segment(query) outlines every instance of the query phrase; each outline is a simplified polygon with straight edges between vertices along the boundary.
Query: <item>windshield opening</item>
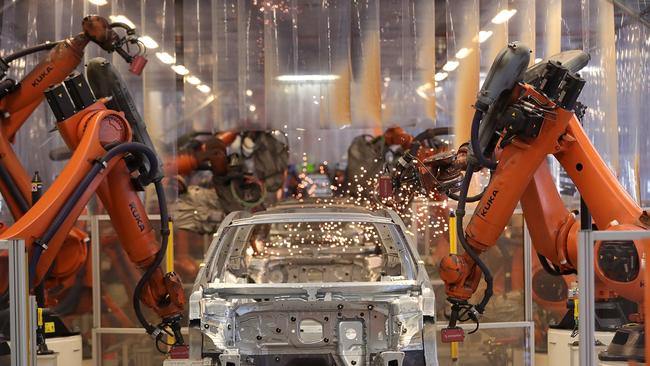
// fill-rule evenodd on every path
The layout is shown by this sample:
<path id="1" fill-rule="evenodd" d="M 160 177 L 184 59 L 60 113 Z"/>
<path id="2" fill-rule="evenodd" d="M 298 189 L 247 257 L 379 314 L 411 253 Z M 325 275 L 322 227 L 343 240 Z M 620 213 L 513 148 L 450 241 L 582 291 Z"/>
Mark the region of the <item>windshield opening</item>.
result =
<path id="1" fill-rule="evenodd" d="M 224 282 L 242 281 L 259 284 L 272 283 L 316 283 L 339 282 L 373 282 L 388 278 L 396 278 L 413 279 L 406 273 L 413 273 L 405 268 L 410 266 L 408 252 L 405 253 L 407 245 L 401 241 L 403 237 L 394 231 L 398 229 L 394 225 L 365 222 L 289 222 L 233 226 L 222 239 L 221 253 L 229 253 L 228 258 L 223 258 L 221 268 L 216 268 L 213 278 L 218 277 Z"/>

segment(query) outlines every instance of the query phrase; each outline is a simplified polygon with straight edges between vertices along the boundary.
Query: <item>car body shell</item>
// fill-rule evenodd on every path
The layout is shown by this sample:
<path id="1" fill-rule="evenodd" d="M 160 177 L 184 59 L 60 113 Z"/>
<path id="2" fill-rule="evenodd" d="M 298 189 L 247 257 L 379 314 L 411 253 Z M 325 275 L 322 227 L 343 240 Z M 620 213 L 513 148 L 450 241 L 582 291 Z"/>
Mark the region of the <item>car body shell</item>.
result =
<path id="1" fill-rule="evenodd" d="M 394 212 L 387 210 L 371 211 L 358 207 L 341 205 L 289 204 L 255 214 L 236 212 L 227 216 L 215 235 L 195 282 L 190 300 L 190 350 L 192 359 L 203 359 L 205 363 L 224 366 L 263 365 L 292 366 L 296 365 L 383 366 L 437 365 L 435 333 L 435 301 L 434 294 L 422 261 L 418 257 L 413 241 L 401 219 Z M 226 232 L 260 224 L 287 223 L 316 223 L 320 222 L 339 222 L 366 223 L 376 226 L 383 238 L 391 238 L 390 250 L 385 248 L 386 256 L 400 264 L 404 275 L 379 277 L 369 281 L 334 282 L 256 283 L 229 278 L 224 272 L 226 267 L 238 269 L 236 251 L 243 252 L 236 235 L 234 240 L 226 240 Z M 296 264 L 288 270 L 294 270 L 303 264 Z M 265 267 L 276 264 L 264 262 Z"/>

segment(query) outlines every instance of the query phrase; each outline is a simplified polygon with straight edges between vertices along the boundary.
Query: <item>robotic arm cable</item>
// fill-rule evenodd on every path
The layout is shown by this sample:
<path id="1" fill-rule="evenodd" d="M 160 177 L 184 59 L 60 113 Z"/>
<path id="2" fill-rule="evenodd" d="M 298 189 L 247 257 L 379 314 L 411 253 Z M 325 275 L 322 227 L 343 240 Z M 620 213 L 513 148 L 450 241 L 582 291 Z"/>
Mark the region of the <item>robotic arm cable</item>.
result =
<path id="1" fill-rule="evenodd" d="M 456 218 L 457 232 L 459 233 L 458 238 L 464 250 L 478 266 L 483 274 L 486 284 L 486 288 L 481 302 L 473 307 L 477 312 L 482 314 L 493 293 L 493 278 L 488 268 L 478 255 L 468 243 L 464 233 L 463 223 L 463 219 L 465 215 L 465 208 L 468 191 L 474 169 L 474 164 L 470 162 L 467 167 L 467 171 L 462 183 L 459 195 L 458 205 L 456 211 Z M 452 303 L 452 318 L 454 315 L 454 305 L 464 305 L 456 299 L 449 298 L 450 303 Z M 478 318 L 471 318 L 476 322 L 478 327 Z M 461 309 L 455 309 L 456 312 Z"/>
<path id="2" fill-rule="evenodd" d="M 153 262 L 147 269 L 136 286 L 133 297 L 133 305 L 136 316 L 147 332 L 158 341 L 162 338 L 164 332 L 174 336 L 178 344 L 183 344 L 183 340 L 179 326 L 175 323 L 167 325 L 165 321 L 156 327 L 147 321 L 141 309 L 140 300 L 143 289 L 163 260 L 166 250 L 170 233 L 168 227 L 169 217 L 166 205 L 164 190 L 160 179 L 156 177 L 158 173 L 158 164 L 156 155 L 149 147 L 143 144 L 133 142 L 118 145 L 109 150 L 101 159 L 96 160 L 91 170 L 70 197 L 41 238 L 35 241 L 35 246 L 30 263 L 30 278 L 35 278 L 36 269 L 42 252 L 47 248 L 47 242 L 51 240 L 72 210 L 77 201 L 100 172 L 107 166 L 108 162 L 120 154 L 131 153 L 139 153 L 145 156 L 149 163 L 150 171 L 139 179 L 143 185 L 149 184 L 153 181 L 158 198 L 161 220 L 161 246 Z M 171 334 L 164 329 L 169 326 L 172 330 Z M 39 284 L 33 283 L 36 288 Z"/>
<path id="3" fill-rule="evenodd" d="M 157 163 L 157 159 L 154 152 L 147 146 L 139 143 L 126 143 L 117 146 L 108 151 L 106 155 L 101 159 L 96 161 L 92 168 L 76 189 L 56 216 L 52 223 L 45 232 L 42 237 L 34 241 L 35 247 L 30 260 L 30 279 L 35 278 L 36 269 L 43 250 L 47 249 L 49 241 L 53 238 L 80 198 L 95 178 L 105 167 L 107 163 L 119 154 L 127 152 L 138 152 L 144 154 L 150 162 Z M 157 174 L 157 164 L 150 169 L 148 176 L 154 176 Z M 33 286 L 38 286 L 38 283 L 34 283 Z"/>

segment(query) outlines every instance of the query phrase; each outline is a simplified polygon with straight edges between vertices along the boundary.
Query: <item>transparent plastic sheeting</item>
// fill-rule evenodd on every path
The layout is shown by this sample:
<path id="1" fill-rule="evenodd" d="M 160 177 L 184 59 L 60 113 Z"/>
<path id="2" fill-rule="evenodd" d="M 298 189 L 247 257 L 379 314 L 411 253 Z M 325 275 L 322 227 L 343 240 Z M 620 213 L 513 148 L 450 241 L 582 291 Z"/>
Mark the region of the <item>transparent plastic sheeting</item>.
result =
<path id="1" fill-rule="evenodd" d="M 615 35 L 616 49 L 616 76 L 618 125 L 619 157 L 619 176 L 621 182 L 629 193 L 636 199 L 640 199 L 646 202 L 650 199 L 650 163 L 647 157 L 650 150 L 650 125 L 647 120 L 650 113 L 650 91 L 648 87 L 650 83 L 650 32 L 647 26 L 640 23 L 625 13 L 621 13 L 616 23 L 622 25 Z M 639 2 L 630 5 L 634 11 L 640 11 Z"/>
<path id="2" fill-rule="evenodd" d="M 0 292 L 7 294 L 0 303 L 0 314 L 4 314 L 0 318 L 0 342 L 3 343 L 11 339 L 10 313 L 9 306 L 11 300 L 8 289 L 9 283 L 9 251 L 6 249 L 0 249 L 0 278 L 2 278 L 2 284 L 0 284 Z M 10 365 L 11 361 L 11 354 L 0 355 L 0 365 Z"/>
<path id="3" fill-rule="evenodd" d="M 530 354 L 528 346 L 530 341 L 527 328 L 500 328 L 498 329 L 481 329 L 475 333 L 466 337 L 464 342 L 458 343 L 457 361 L 452 360 L 451 346 L 450 343 L 442 343 L 438 337 L 437 349 L 438 355 L 438 364 L 441 366 L 451 366 L 455 365 L 472 366 L 494 366 L 511 365 L 516 366 L 531 365 L 530 360 L 535 356 Z"/>
<path id="4" fill-rule="evenodd" d="M 0 55 L 6 55 L 25 48 L 48 41 L 57 41 L 76 35 L 82 31 L 81 24 L 83 17 L 88 14 L 99 14 L 107 18 L 111 15 L 123 15 L 133 22 L 139 34 L 151 34 L 163 49 L 173 48 L 174 43 L 173 0 L 165 0 L 136 2 L 123 0 L 110 1 L 108 5 L 97 6 L 83 0 L 25 0 L 16 2 L 4 2 L 0 14 Z M 155 50 L 151 50 L 148 56 L 150 61 L 141 77 L 129 73 L 127 64 L 118 56 L 109 55 L 91 42 L 86 48 L 85 60 L 98 56 L 111 60 L 125 80 L 140 110 L 144 113 L 150 133 L 160 153 L 164 155 L 174 153 L 177 134 L 174 84 L 176 79 L 175 74 L 167 68 L 163 70 L 159 62 L 153 61 Z M 64 162 L 54 162 L 48 157 L 51 150 L 65 145 L 55 130 L 55 120 L 48 105 L 44 101 L 18 132 L 14 146 L 29 174 L 38 171 L 47 188 L 64 166 Z M 8 76 L 19 80 L 44 58 L 46 53 L 40 52 L 12 62 Z M 4 204 L 0 209 L 1 219 L 5 222 L 13 222 Z M 141 16 L 148 9 L 149 14 L 158 14 L 154 17 Z M 145 79 L 147 91 L 145 104 Z M 81 65 L 77 71 L 84 71 Z"/>
<path id="5" fill-rule="evenodd" d="M 589 108 L 584 123 L 595 144 L 628 191 L 637 199 L 650 200 L 650 180 L 647 155 L 649 131 L 643 117 L 647 115 L 648 28 L 606 0 L 583 0 L 578 7 L 574 1 L 492 0 L 468 0 L 437 2 L 425 0 L 364 0 L 358 1 L 328 0 L 310 4 L 296 0 L 236 0 L 184 1 L 182 7 L 175 7 L 173 0 L 113 1 L 101 7 L 82 0 L 28 1 L 6 2 L 0 14 L 0 53 L 6 54 L 36 43 L 68 37 L 79 32 L 83 14 L 124 15 L 134 23 L 140 33 L 152 37 L 159 46 L 148 53 L 149 63 L 142 78 L 130 75 L 121 59 L 113 58 L 147 120 L 148 128 L 163 156 L 174 155 L 178 136 L 195 131 L 216 131 L 231 128 L 276 128 L 284 131 L 289 139 L 293 162 L 299 162 L 307 155 L 310 161 L 341 161 L 353 136 L 363 133 L 378 134 L 389 125 L 411 126 L 414 133 L 428 127 L 454 125 L 458 132 L 458 142 L 466 140 L 474 96 L 495 54 L 504 42 L 518 40 L 530 43 L 534 51 L 533 60 L 566 49 L 582 48 L 590 52 L 593 60 L 583 74 L 588 83 L 581 99 Z M 30 173 L 38 169 L 48 185 L 63 165 L 46 159 L 50 149 L 64 145 L 56 133 L 48 133 L 55 124 L 48 107 L 44 105 L 37 110 L 17 136 L 16 147 Z M 10 76 L 22 77 L 43 55 L 33 55 L 13 64 Z M 176 64 L 184 65 L 191 73 L 181 78 L 155 55 L 168 54 Z M 493 18 L 506 8 L 517 10 L 508 21 L 495 24 Z M 87 57 L 108 56 L 92 44 L 87 49 Z M 642 3 L 625 2 L 634 11 L 641 11 Z M 562 182 L 561 169 L 554 167 L 559 186 Z M 481 42 L 480 31 L 492 35 Z"/>
<path id="6" fill-rule="evenodd" d="M 354 130 L 377 134 L 390 125 L 433 127 L 435 114 L 435 90 L 433 76 L 435 72 L 435 15 L 433 1 L 410 0 L 396 1 L 364 0 L 360 1 L 334 0 L 307 3 L 295 0 L 261 1 L 215 0 L 210 8 L 190 1 L 191 7 L 212 12 L 212 35 L 195 36 L 199 39 L 211 38 L 214 66 L 212 75 L 214 100 L 211 104 L 213 120 L 206 124 L 216 130 L 233 127 L 274 128 L 283 130 L 289 137 L 294 156 L 299 162 L 305 152 L 316 160 L 338 160 L 345 152 L 352 137 L 349 132 L 327 132 L 327 130 Z M 200 32 L 204 29 L 195 23 L 184 34 Z M 327 137 L 327 145 L 321 143 Z"/>
<path id="7" fill-rule="evenodd" d="M 30 46 L 50 41 L 64 39 L 79 32 L 81 23 L 82 5 L 79 1 L 63 0 L 56 0 L 56 6 L 42 7 L 38 1 L 5 2 L 0 15 L 0 55 L 4 56 L 18 51 Z M 55 120 L 46 104 L 43 104 L 34 111 L 30 118 L 18 132 L 15 141 L 15 148 L 29 174 L 39 171 L 41 177 L 46 184 L 51 183 L 64 164 L 50 161 L 48 157 L 49 152 L 52 148 L 65 145 L 57 133 L 48 132 L 55 126 Z M 12 62 L 8 77 L 19 80 L 23 77 L 44 57 L 44 53 L 37 53 Z M 0 220 L 6 223 L 14 222 L 3 201 L 0 210 Z M 64 13 L 61 9 L 68 9 Z"/>

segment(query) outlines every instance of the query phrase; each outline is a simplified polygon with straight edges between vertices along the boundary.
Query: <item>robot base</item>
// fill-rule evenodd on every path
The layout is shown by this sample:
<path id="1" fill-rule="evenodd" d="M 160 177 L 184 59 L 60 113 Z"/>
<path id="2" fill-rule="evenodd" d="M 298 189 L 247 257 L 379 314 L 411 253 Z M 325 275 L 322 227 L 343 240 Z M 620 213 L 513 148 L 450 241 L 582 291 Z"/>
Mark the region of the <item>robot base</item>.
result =
<path id="1" fill-rule="evenodd" d="M 602 361 L 630 361 L 645 362 L 644 345 L 645 339 L 644 324 L 628 324 L 617 330 L 615 335 L 607 350 L 600 353 L 598 358 Z"/>

